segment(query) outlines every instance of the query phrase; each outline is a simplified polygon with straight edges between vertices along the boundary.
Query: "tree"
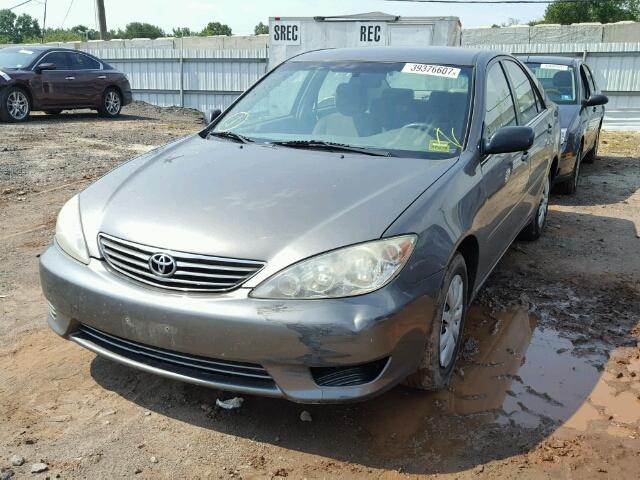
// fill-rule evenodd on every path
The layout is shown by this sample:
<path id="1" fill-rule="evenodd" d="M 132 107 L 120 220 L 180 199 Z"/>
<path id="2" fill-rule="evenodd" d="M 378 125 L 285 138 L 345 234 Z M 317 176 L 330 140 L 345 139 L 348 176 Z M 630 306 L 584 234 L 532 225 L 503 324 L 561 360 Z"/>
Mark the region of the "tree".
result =
<path id="1" fill-rule="evenodd" d="M 177 28 L 173 28 L 172 31 L 172 36 L 180 38 L 181 37 L 188 37 L 195 36 L 198 34 L 190 29 L 191 28 L 185 27 L 179 27 Z"/>
<path id="2" fill-rule="evenodd" d="M 219 22 L 210 22 L 200 33 L 201 36 L 207 36 L 220 35 L 231 36 L 232 32 L 231 28 L 227 25 Z"/>
<path id="3" fill-rule="evenodd" d="M 551 23 L 566 24 L 588 22 L 610 23 L 627 20 L 637 21 L 640 17 L 640 0 L 588 0 L 578 6 L 574 3 L 566 3 L 556 2 L 547 6 L 544 17 L 544 23 Z"/>
<path id="4" fill-rule="evenodd" d="M 133 22 L 128 24 L 127 24 L 124 30 L 118 29 L 115 35 L 116 38 L 128 39 L 139 38 L 148 38 L 153 39 L 165 36 L 165 32 L 160 27 L 152 25 L 148 23 Z"/>
<path id="5" fill-rule="evenodd" d="M 39 38 L 42 33 L 37 20 L 27 14 L 23 14 L 18 16 L 9 9 L 4 9 L 0 11 L 0 43 L 22 43 L 33 38 Z"/>
<path id="6" fill-rule="evenodd" d="M 268 25 L 263 24 L 263 22 L 258 22 L 260 23 L 256 25 L 254 29 L 254 34 L 256 35 L 267 34 L 269 33 L 269 29 Z"/>

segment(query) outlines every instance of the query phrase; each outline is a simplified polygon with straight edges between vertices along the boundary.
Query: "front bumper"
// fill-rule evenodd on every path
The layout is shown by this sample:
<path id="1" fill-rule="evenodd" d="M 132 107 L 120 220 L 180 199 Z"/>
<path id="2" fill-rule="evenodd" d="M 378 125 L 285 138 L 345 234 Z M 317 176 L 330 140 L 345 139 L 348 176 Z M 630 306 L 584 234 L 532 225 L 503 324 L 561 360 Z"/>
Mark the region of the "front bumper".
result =
<path id="1" fill-rule="evenodd" d="M 399 287 L 397 281 L 378 291 L 364 296 L 341 299 L 295 301 L 263 300 L 248 297 L 249 288 L 222 294 L 180 294 L 138 284 L 109 270 L 102 261 L 93 258 L 88 266 L 75 261 L 53 244 L 40 258 L 40 274 L 44 293 L 51 307 L 48 323 L 55 332 L 115 361 L 166 377 L 236 392 L 282 397 L 299 402 L 335 402 L 366 398 L 393 387 L 416 369 L 421 358 L 433 308 L 433 300 L 430 294 L 414 295 Z M 129 354 L 126 342 L 132 342 L 136 347 L 170 355 L 184 355 L 228 363 L 252 364 L 265 370 L 273 383 L 247 381 L 245 377 L 192 375 L 189 370 L 151 361 L 143 355 Z M 371 363 L 386 358 L 387 362 L 379 375 L 367 383 L 349 386 L 318 386 L 309 367 L 344 367 Z M 442 278 L 439 273 L 421 283 L 420 291 L 436 291 Z M 87 332 L 97 331 L 104 337 L 91 337 Z M 114 345 L 110 338 L 126 344 Z"/>

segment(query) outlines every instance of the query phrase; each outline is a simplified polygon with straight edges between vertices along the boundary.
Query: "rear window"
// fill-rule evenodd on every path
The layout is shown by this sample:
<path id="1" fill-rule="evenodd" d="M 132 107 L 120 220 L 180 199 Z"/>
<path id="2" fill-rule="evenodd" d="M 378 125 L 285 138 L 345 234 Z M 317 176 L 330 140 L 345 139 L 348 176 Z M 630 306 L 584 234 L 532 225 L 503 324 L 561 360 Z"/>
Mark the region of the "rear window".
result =
<path id="1" fill-rule="evenodd" d="M 533 63 L 527 62 L 526 64 L 531 70 L 544 88 L 547 98 L 558 104 L 575 104 L 577 101 L 576 84 L 576 78 L 574 68 L 570 66 L 551 63 Z"/>

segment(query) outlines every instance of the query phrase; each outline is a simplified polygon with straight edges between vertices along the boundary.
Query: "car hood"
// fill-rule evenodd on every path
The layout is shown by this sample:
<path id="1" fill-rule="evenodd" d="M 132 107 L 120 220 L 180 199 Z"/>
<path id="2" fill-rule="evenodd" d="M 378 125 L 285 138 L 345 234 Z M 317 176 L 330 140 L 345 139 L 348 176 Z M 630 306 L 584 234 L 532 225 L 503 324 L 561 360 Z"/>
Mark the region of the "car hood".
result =
<path id="1" fill-rule="evenodd" d="M 558 105 L 558 109 L 560 117 L 560 122 L 561 128 L 568 128 L 574 120 L 580 113 L 580 105 Z"/>
<path id="2" fill-rule="evenodd" d="M 450 167 L 457 159 L 431 160 L 372 156 L 257 145 L 242 145 L 227 141 L 209 140 L 193 135 L 132 160 L 98 180 L 80 195 L 81 217 L 91 256 L 98 257 L 97 236 L 99 232 L 162 249 L 271 262 L 267 271 L 274 271 L 303 258 L 342 246 L 378 238 L 403 210 Z"/>

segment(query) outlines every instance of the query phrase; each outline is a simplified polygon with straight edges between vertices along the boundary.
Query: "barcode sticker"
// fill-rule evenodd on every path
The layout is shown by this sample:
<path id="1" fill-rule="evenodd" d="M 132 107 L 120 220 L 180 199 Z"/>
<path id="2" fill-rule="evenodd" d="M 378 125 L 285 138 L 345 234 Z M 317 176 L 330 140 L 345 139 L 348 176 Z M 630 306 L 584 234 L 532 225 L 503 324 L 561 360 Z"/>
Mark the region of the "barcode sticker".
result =
<path id="1" fill-rule="evenodd" d="M 551 64 L 541 64 L 540 68 L 543 69 L 565 71 L 569 70 L 569 67 L 565 65 Z"/>
<path id="2" fill-rule="evenodd" d="M 457 79 L 462 69 L 448 66 L 413 63 L 406 63 L 402 70 L 403 73 L 411 73 L 443 77 L 448 78 Z"/>

